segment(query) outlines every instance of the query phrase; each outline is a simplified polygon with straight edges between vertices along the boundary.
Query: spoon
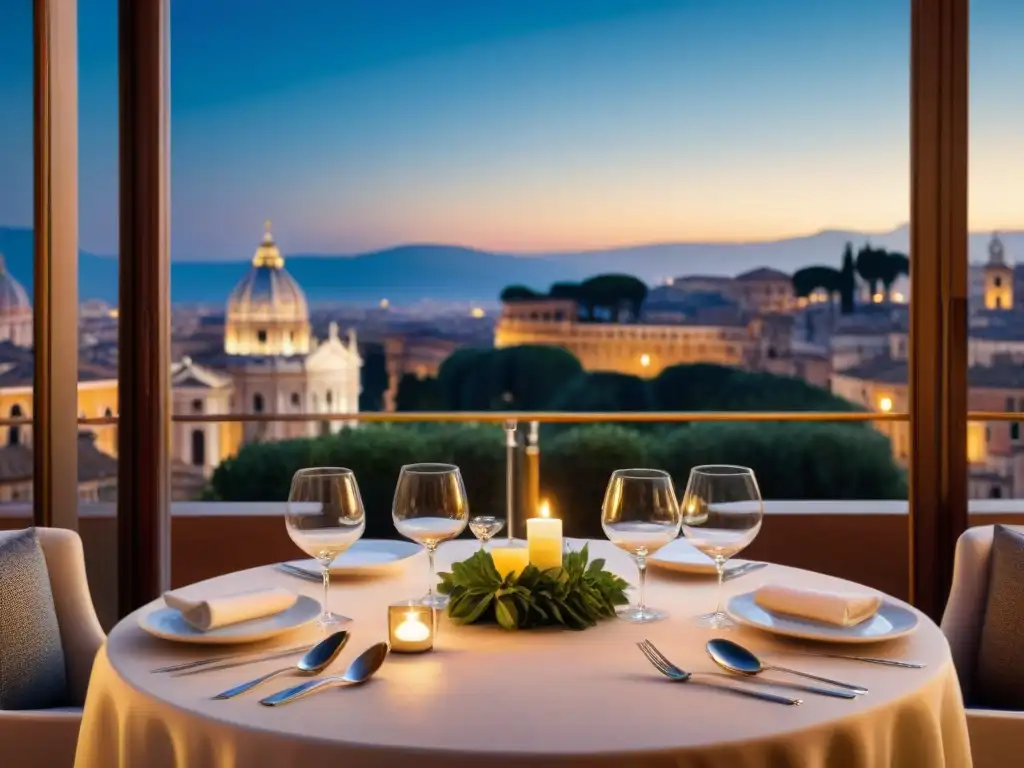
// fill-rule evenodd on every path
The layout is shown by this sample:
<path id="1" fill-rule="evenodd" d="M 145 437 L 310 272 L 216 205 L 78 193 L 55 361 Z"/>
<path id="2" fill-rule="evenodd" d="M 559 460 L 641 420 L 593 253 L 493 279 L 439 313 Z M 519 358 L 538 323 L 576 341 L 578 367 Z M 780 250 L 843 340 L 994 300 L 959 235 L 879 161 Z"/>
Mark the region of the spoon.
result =
<path id="1" fill-rule="evenodd" d="M 354 660 L 343 675 L 325 678 L 308 682 L 286 689 L 260 700 L 260 703 L 266 706 L 276 706 L 290 702 L 308 694 L 329 687 L 341 685 L 356 685 L 366 682 L 382 665 L 390 649 L 388 643 L 380 642 L 367 649 Z"/>
<path id="2" fill-rule="evenodd" d="M 331 664 L 346 644 L 349 638 L 349 632 L 342 630 L 332 634 L 311 648 L 294 666 L 281 668 L 222 692 L 212 697 L 217 700 L 231 699 L 256 687 L 265 681 L 287 672 L 294 672 L 301 675 L 309 676 L 319 674 Z"/>
<path id="3" fill-rule="evenodd" d="M 754 653 L 734 642 L 723 638 L 716 638 L 709 641 L 706 646 L 707 653 L 717 664 L 729 671 L 752 676 L 762 672 L 772 670 L 799 676 L 847 689 L 859 694 L 866 694 L 868 689 L 854 685 L 784 667 L 764 664 Z"/>

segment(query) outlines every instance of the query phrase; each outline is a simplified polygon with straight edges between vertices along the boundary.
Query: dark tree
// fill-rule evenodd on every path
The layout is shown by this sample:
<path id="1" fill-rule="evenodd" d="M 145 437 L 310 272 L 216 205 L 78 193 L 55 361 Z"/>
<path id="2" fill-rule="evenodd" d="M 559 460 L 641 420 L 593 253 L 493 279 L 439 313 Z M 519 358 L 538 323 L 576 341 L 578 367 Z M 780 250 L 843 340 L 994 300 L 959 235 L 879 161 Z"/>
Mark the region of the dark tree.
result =
<path id="1" fill-rule="evenodd" d="M 362 352 L 363 362 L 361 370 L 361 385 L 362 389 L 359 398 L 359 410 L 364 411 L 378 411 L 382 409 L 383 395 L 387 389 L 389 382 L 386 366 L 386 356 L 381 344 L 367 344 Z"/>
<path id="2" fill-rule="evenodd" d="M 412 374 L 406 373 L 400 379 L 396 397 L 396 411 L 437 411 L 445 409 L 440 386 L 434 377 L 420 378 Z"/>
<path id="3" fill-rule="evenodd" d="M 875 248 L 869 244 L 865 244 L 858 252 L 856 260 L 856 269 L 861 278 L 868 284 L 872 297 L 877 294 L 879 284 L 882 280 L 885 273 L 886 253 L 885 249 Z"/>
<path id="4" fill-rule="evenodd" d="M 605 372 L 580 373 L 563 387 L 550 403 L 550 410 L 577 412 L 631 411 L 654 410 L 654 403 L 648 382 L 638 377 L 625 374 Z"/>
<path id="5" fill-rule="evenodd" d="M 542 295 L 530 288 L 522 285 L 511 285 L 503 289 L 500 295 L 500 301 L 507 302 L 530 300 L 540 298 Z"/>
<path id="6" fill-rule="evenodd" d="M 856 274 L 852 244 L 847 242 L 844 251 L 839 283 L 839 290 L 841 302 L 841 314 L 852 314 L 855 310 Z"/>
<path id="7" fill-rule="evenodd" d="M 820 288 L 828 292 L 830 296 L 840 291 L 841 281 L 840 273 L 834 268 L 825 266 L 815 265 L 798 270 L 793 274 L 792 281 L 796 295 L 802 297 L 808 296 L 816 290 Z"/>
<path id="8" fill-rule="evenodd" d="M 438 372 L 438 381 L 443 401 L 449 410 L 476 410 L 487 407 L 485 398 L 482 405 L 474 390 L 479 387 L 476 382 L 479 377 L 479 370 L 487 364 L 486 361 L 494 350 L 482 348 L 463 348 L 449 355 L 442 363 Z"/>
<path id="9" fill-rule="evenodd" d="M 896 252 L 885 252 L 885 257 L 881 263 L 881 280 L 887 297 L 889 296 L 893 285 L 900 275 L 905 275 L 909 276 L 909 258 L 904 254 Z"/>
<path id="10" fill-rule="evenodd" d="M 580 299 L 591 311 L 592 318 L 594 309 L 606 309 L 613 320 L 618 322 L 622 320 L 622 312 L 628 309 L 634 318 L 639 317 L 642 305 L 649 290 L 644 282 L 633 276 L 624 274 L 606 274 L 589 278 L 580 284 Z"/>
<path id="11" fill-rule="evenodd" d="M 444 401 L 452 410 L 544 410 L 548 403 L 582 368 L 576 357 L 563 348 L 539 345 L 523 345 L 498 349 L 462 349 L 450 356 L 441 365 L 438 377 Z"/>

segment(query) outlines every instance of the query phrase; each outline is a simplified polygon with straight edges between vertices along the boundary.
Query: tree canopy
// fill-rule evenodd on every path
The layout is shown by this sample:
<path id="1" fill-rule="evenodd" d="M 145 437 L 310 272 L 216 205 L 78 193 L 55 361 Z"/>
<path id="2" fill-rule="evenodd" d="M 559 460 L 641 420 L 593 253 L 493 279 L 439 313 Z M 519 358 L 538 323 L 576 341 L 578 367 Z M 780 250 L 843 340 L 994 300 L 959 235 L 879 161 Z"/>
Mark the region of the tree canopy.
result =
<path id="1" fill-rule="evenodd" d="M 497 349 L 465 349 L 457 351 L 444 361 L 439 369 L 438 380 L 443 400 L 449 408 L 456 410 L 503 410 L 507 409 L 536 410 L 546 408 L 548 403 L 564 385 L 583 370 L 576 356 L 561 348 L 541 345 L 523 345 Z"/>
<path id="2" fill-rule="evenodd" d="M 507 302 L 545 298 L 574 300 L 580 305 L 584 318 L 592 320 L 603 318 L 617 322 L 625 321 L 627 312 L 633 319 L 638 318 L 648 292 L 648 286 L 637 277 L 626 274 L 602 274 L 587 279 L 579 283 L 569 282 L 555 282 L 546 294 L 536 292 L 526 286 L 510 285 L 501 292 L 501 300 Z"/>
<path id="3" fill-rule="evenodd" d="M 831 267 L 820 265 L 814 265 L 797 270 L 793 275 L 792 280 L 795 294 L 800 297 L 806 297 L 819 288 L 825 290 L 830 296 L 841 291 L 841 277 L 839 271 Z"/>

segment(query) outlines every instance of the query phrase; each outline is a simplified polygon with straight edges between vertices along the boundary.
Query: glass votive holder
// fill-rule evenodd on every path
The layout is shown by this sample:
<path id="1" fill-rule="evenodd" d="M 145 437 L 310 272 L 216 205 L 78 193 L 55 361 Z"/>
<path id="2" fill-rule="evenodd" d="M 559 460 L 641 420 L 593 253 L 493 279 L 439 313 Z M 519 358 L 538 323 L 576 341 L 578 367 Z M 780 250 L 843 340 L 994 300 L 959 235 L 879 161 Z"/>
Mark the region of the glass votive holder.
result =
<path id="1" fill-rule="evenodd" d="M 488 550 L 492 558 L 495 567 L 501 577 L 505 578 L 509 573 L 513 573 L 517 576 L 526 568 L 530 561 L 528 544 L 514 539 L 513 541 L 493 542 Z"/>
<path id="2" fill-rule="evenodd" d="M 432 650 L 436 633 L 436 616 L 433 608 L 410 601 L 406 601 L 388 606 L 389 643 L 392 651 L 402 653 L 418 653 Z"/>

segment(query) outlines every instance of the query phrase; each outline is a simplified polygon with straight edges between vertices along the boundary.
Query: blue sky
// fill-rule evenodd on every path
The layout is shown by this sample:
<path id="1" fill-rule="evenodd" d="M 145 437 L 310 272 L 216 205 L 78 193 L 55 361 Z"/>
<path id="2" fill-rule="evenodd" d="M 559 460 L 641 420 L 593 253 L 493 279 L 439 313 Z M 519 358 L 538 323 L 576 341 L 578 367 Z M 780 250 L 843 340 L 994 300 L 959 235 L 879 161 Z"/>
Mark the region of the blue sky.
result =
<path id="1" fill-rule="evenodd" d="M 267 217 L 289 252 L 354 252 L 406 242 L 449 242 L 510 251 L 544 251 L 675 240 L 768 239 L 835 226 L 883 231 L 907 220 L 909 1 L 822 2 L 818 0 L 358 0 L 280 2 L 276 0 L 174 0 L 172 4 L 172 241 L 175 259 L 241 258 L 250 254 Z M 1016 201 L 1024 190 L 1021 141 L 1024 5 L 1013 0 L 975 0 L 972 48 L 972 225 L 980 228 L 1024 226 Z M 79 0 L 81 241 L 86 249 L 109 253 L 116 249 L 116 0 Z M 7 0 L 0 10 L 0 225 L 28 226 L 31 218 L 31 1 Z"/>

